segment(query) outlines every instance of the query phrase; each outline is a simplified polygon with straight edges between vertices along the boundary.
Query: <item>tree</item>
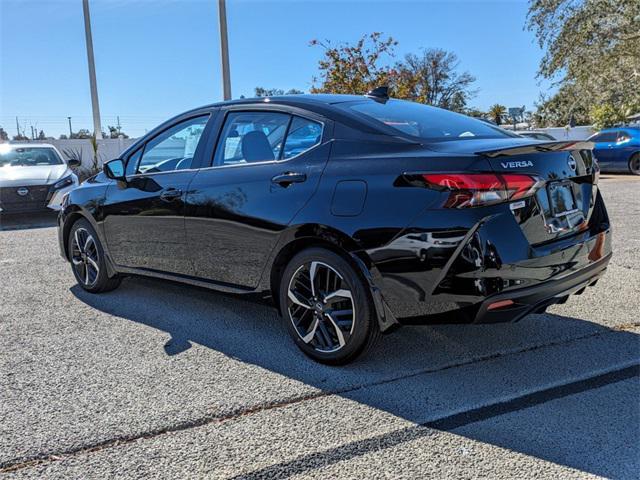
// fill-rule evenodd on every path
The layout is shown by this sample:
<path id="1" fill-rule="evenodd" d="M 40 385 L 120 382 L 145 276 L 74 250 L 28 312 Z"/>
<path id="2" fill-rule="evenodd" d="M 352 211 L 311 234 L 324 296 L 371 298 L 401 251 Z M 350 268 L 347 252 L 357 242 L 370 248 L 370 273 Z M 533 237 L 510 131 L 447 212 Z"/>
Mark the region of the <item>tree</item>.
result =
<path id="1" fill-rule="evenodd" d="M 91 132 L 87 129 L 81 129 L 76 132 L 73 132 L 71 136 L 72 139 L 88 139 L 92 137 L 92 136 Z"/>
<path id="2" fill-rule="evenodd" d="M 103 137 L 106 138 L 117 139 L 120 135 L 124 138 L 129 138 L 129 136 L 125 133 L 121 131 L 122 130 L 117 127 L 113 126 L 108 126 L 109 134 L 107 135 L 103 133 Z"/>
<path id="3" fill-rule="evenodd" d="M 493 104 L 495 105 L 491 106 L 487 114 L 490 120 L 491 120 L 498 125 L 501 125 L 502 121 L 502 117 L 506 114 L 506 107 L 502 105 L 498 104 Z"/>
<path id="4" fill-rule="evenodd" d="M 382 38 L 382 33 L 376 32 L 363 36 L 353 45 L 345 43 L 335 45 L 328 41 L 311 40 L 310 45 L 319 46 L 324 49 L 324 56 L 319 62 L 320 77 L 312 79 L 313 85 L 310 91 L 316 93 L 363 94 L 376 87 L 389 84 L 390 76 L 390 67 L 384 60 L 393 56 L 393 49 L 397 43 L 392 37 Z"/>
<path id="5" fill-rule="evenodd" d="M 609 103 L 616 109 L 623 109 L 640 103 L 640 91 L 637 87 L 640 81 L 640 2 L 636 0 L 530 0 L 527 27 L 535 32 L 539 44 L 546 52 L 540 65 L 539 73 L 542 77 L 553 80 L 560 88 L 557 99 L 549 98 L 555 108 L 566 107 L 560 113 L 565 119 L 571 115 L 569 110 L 576 106 L 588 113 L 595 106 Z M 577 102 L 570 98 L 577 95 L 581 98 Z"/>
<path id="6" fill-rule="evenodd" d="M 64 140 L 68 139 L 67 135 L 63 134 L 62 133 L 59 137 L 60 140 Z"/>
<path id="7" fill-rule="evenodd" d="M 590 114 L 591 120 L 592 118 L 594 128 L 600 130 L 600 129 L 612 127 L 625 121 L 626 117 L 624 110 L 617 109 L 612 105 L 608 103 L 595 106 L 591 109 Z"/>
<path id="8" fill-rule="evenodd" d="M 467 102 L 476 92 L 470 88 L 476 79 L 470 73 L 457 71 L 460 63 L 456 54 L 440 49 L 428 49 L 419 54 L 407 54 L 402 62 L 397 63 L 391 73 L 391 79 L 394 92 L 397 97 L 431 105 L 450 110 L 461 112 L 465 109 Z"/>
<path id="9" fill-rule="evenodd" d="M 538 127 L 555 126 L 563 126 L 568 125 L 572 116 L 577 125 L 586 125 L 590 123 L 589 110 L 589 99 L 582 95 L 577 87 L 571 83 L 565 83 L 555 94 L 549 97 L 541 94 L 539 100 L 535 103 L 536 111 L 533 116 L 533 120 Z"/>
<path id="10" fill-rule="evenodd" d="M 254 97 L 264 97 L 277 96 L 299 94 L 303 94 L 304 92 L 300 90 L 293 88 L 286 91 L 276 88 L 268 89 L 261 87 L 255 87 L 254 92 Z"/>
<path id="11" fill-rule="evenodd" d="M 28 141 L 29 139 L 30 138 L 21 133 L 18 133 L 20 134 L 14 136 L 13 139 L 15 141 Z"/>
<path id="12" fill-rule="evenodd" d="M 9 140 L 9 136 L 7 132 L 5 131 L 3 127 L 0 126 L 0 141 L 7 141 Z"/>
<path id="13" fill-rule="evenodd" d="M 46 137 L 44 132 L 42 131 L 44 130 L 40 130 L 37 139 L 40 140 L 46 140 L 47 137 Z"/>

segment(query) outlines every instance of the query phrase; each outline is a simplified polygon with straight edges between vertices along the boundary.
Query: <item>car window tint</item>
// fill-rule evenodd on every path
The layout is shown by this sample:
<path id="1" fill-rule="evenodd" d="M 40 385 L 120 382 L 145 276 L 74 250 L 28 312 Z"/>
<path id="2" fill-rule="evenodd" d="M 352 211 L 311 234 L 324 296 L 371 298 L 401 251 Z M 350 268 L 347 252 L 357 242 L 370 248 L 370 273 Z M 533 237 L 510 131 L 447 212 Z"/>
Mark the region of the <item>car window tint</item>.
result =
<path id="1" fill-rule="evenodd" d="M 335 105 L 361 118 L 368 119 L 386 126 L 398 134 L 402 134 L 431 142 L 457 139 L 484 138 L 499 138 L 518 137 L 518 135 L 482 121 L 449 111 L 413 102 L 392 99 L 385 102 L 366 100 L 340 103 Z"/>
<path id="2" fill-rule="evenodd" d="M 617 133 L 615 132 L 605 132 L 596 135 L 592 139 L 593 142 L 615 142 L 617 137 Z"/>
<path id="3" fill-rule="evenodd" d="M 54 149 L 42 147 L 16 147 L 14 148 L 10 147 L 6 152 L 0 152 L 0 167 L 5 166 L 21 166 L 25 167 L 34 166 L 45 166 L 60 165 L 64 163 Z"/>
<path id="4" fill-rule="evenodd" d="M 137 173 L 153 173 L 187 169 L 191 168 L 191 164 L 201 137 L 209 117 L 205 115 L 184 121 L 170 128 L 149 141 L 145 146 L 144 151 L 136 169 Z"/>
<path id="5" fill-rule="evenodd" d="M 273 112 L 232 112 L 228 114 L 219 139 L 215 155 L 215 165 L 234 165 L 268 161 L 279 159 L 285 134 L 291 118 L 289 114 Z"/>
<path id="6" fill-rule="evenodd" d="M 322 124 L 299 117 L 293 117 L 287 136 L 284 147 L 282 158 L 287 159 L 298 155 L 320 143 L 322 134 Z"/>
<path id="7" fill-rule="evenodd" d="M 623 142 L 629 140 L 631 138 L 627 132 L 621 131 L 618 134 L 617 138 L 617 142 Z"/>
<path id="8" fill-rule="evenodd" d="M 142 155 L 142 148 L 139 148 L 135 153 L 130 156 L 127 162 L 126 169 L 126 175 L 131 175 L 136 173 L 138 164 Z"/>

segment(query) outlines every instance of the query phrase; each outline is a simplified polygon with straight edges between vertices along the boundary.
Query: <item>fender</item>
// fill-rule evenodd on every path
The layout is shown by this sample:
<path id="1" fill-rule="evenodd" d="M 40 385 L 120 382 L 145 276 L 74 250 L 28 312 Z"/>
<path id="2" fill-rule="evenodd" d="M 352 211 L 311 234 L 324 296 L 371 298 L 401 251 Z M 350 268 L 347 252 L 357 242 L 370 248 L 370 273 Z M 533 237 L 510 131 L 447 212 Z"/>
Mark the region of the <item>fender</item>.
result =
<path id="1" fill-rule="evenodd" d="M 386 304 L 380 290 L 376 284 L 381 281 L 381 275 L 366 254 L 355 242 L 344 233 L 325 225 L 315 224 L 306 224 L 291 227 L 282 233 L 264 268 L 259 285 L 256 290 L 266 292 L 277 292 L 279 274 L 291 257 L 303 249 L 313 245 L 326 247 L 348 257 L 365 279 L 373 300 L 378 324 L 381 332 L 386 332 L 400 325 Z M 278 295 L 272 295 L 272 300 L 276 307 L 280 311 Z"/>

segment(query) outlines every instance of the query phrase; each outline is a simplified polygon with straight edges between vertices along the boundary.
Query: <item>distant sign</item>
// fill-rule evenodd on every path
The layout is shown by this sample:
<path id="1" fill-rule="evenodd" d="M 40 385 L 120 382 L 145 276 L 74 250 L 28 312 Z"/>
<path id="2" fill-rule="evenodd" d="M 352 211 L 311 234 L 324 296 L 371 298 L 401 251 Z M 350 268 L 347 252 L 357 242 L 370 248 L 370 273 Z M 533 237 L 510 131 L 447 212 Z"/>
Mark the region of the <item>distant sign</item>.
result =
<path id="1" fill-rule="evenodd" d="M 525 109 L 525 105 L 521 107 L 510 107 L 508 110 L 509 116 L 512 118 L 516 118 L 521 117 L 524 113 Z"/>

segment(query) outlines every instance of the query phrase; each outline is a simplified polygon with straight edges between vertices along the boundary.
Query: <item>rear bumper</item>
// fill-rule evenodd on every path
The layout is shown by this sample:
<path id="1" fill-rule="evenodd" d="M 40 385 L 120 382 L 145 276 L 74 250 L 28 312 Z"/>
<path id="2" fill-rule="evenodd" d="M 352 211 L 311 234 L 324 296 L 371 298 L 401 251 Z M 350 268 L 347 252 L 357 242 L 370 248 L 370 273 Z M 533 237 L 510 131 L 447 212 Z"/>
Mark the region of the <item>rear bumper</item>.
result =
<path id="1" fill-rule="evenodd" d="M 565 302 L 568 297 L 573 294 L 581 294 L 586 287 L 594 285 L 604 274 L 612 255 L 611 253 L 605 257 L 583 269 L 565 276 L 546 281 L 534 286 L 510 291 L 505 293 L 491 296 L 482 303 L 475 316 L 473 323 L 492 323 L 517 321 L 528 314 L 541 310 L 553 304 Z M 510 302 L 514 302 L 504 307 L 493 308 L 501 302 Z"/>

